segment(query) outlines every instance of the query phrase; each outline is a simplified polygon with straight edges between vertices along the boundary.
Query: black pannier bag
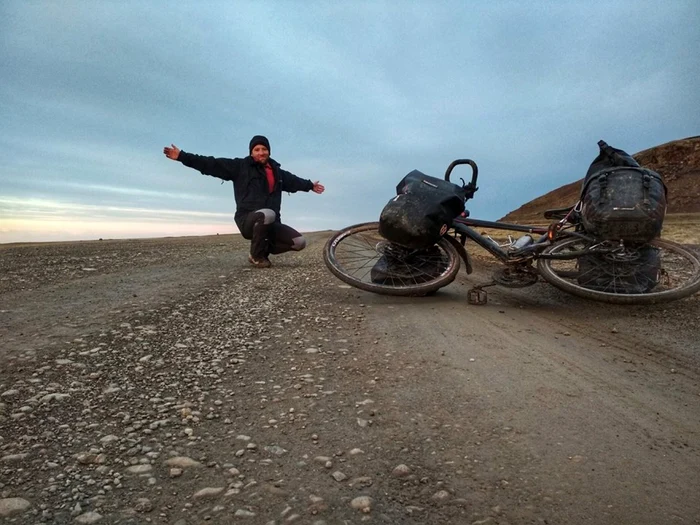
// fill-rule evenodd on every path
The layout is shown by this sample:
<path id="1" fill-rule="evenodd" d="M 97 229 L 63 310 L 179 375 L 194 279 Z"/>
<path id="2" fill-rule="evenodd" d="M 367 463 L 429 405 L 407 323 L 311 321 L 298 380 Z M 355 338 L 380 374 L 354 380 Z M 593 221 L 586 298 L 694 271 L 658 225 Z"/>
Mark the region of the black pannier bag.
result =
<path id="1" fill-rule="evenodd" d="M 427 248 L 435 244 L 451 225 L 453 220 L 464 211 L 465 193 L 463 188 L 450 182 L 423 174 L 419 171 L 415 170 L 405 176 L 396 188 L 397 196 L 388 202 L 380 214 L 379 231 L 382 236 L 391 242 L 410 248 L 418 249 Z"/>
<path id="2" fill-rule="evenodd" d="M 584 180 L 581 193 L 582 208 L 581 215 L 585 230 L 601 239 L 637 242 L 647 242 L 660 235 L 667 207 L 666 190 L 662 177 L 658 173 L 642 167 L 629 155 L 623 151 L 611 147 L 601 140 L 598 144 L 601 152 L 591 165 Z"/>
<path id="3" fill-rule="evenodd" d="M 436 245 L 428 248 L 417 250 L 399 247 L 395 251 L 391 250 L 380 257 L 371 270 L 371 282 L 391 285 L 401 285 L 407 282 L 414 283 L 428 282 L 446 270 L 449 262 Z"/>
<path id="4" fill-rule="evenodd" d="M 609 258 L 604 254 L 588 254 L 578 259 L 578 283 L 583 286 L 594 290 L 612 293 L 635 294 L 650 293 L 658 283 L 661 272 L 661 264 L 659 250 L 652 246 L 645 246 L 636 251 L 634 257 L 624 260 Z"/>

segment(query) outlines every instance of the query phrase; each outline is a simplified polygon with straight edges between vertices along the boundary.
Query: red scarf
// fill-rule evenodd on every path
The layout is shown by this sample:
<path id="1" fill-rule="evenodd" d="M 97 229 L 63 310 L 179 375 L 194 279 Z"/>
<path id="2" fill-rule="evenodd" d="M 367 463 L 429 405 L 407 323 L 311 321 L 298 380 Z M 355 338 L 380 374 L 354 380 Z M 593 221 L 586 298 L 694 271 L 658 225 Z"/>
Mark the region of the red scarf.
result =
<path id="1" fill-rule="evenodd" d="M 265 170 L 269 189 L 269 193 L 272 193 L 274 189 L 275 184 L 275 180 L 273 170 L 270 164 L 269 163 L 265 165 Z"/>

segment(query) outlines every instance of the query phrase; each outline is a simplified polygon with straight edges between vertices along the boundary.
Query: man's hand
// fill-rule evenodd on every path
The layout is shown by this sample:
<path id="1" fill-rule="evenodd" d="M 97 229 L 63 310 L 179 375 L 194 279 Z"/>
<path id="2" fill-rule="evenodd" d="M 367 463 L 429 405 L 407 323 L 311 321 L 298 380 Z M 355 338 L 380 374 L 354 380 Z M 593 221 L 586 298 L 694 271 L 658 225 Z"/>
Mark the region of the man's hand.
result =
<path id="1" fill-rule="evenodd" d="M 313 181 L 313 186 L 312 191 L 318 194 L 320 194 L 324 192 L 325 188 L 322 184 L 319 183 L 319 181 L 315 181 L 314 183 Z"/>
<path id="2" fill-rule="evenodd" d="M 164 147 L 163 152 L 166 156 L 167 157 L 172 160 L 177 160 L 179 156 L 181 150 L 178 148 L 173 144 L 171 144 L 171 147 Z"/>

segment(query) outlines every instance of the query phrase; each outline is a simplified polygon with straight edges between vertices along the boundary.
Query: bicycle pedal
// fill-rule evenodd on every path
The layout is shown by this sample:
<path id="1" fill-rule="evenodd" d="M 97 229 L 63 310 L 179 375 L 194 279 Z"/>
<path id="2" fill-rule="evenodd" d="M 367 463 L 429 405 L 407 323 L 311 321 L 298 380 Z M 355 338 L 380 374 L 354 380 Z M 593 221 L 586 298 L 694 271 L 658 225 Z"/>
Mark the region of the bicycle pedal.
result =
<path id="1" fill-rule="evenodd" d="M 468 294 L 467 298 L 468 304 L 477 305 L 487 305 L 488 296 L 486 291 L 480 288 L 473 288 L 468 290 Z"/>

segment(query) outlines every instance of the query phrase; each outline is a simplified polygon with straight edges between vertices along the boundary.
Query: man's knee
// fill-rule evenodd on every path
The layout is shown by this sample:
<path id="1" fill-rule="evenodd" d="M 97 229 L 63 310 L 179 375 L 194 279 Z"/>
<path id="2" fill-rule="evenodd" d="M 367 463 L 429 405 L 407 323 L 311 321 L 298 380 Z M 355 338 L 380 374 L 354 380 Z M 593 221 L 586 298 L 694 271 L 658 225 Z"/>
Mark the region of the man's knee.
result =
<path id="1" fill-rule="evenodd" d="M 303 250 L 306 246 L 306 239 L 302 236 L 300 236 L 293 239 L 292 245 L 291 249 L 295 251 L 299 251 Z"/>
<path id="2" fill-rule="evenodd" d="M 244 238 L 250 240 L 266 232 L 269 226 L 275 222 L 277 215 L 272 209 L 260 209 L 249 213 L 241 224 L 237 223 L 239 226 L 239 230 Z"/>
<path id="3" fill-rule="evenodd" d="M 269 209 L 260 209 L 253 213 L 259 214 L 257 219 L 256 217 L 256 223 L 261 223 L 267 225 L 274 223 L 276 219 L 276 214 L 273 210 Z"/>

